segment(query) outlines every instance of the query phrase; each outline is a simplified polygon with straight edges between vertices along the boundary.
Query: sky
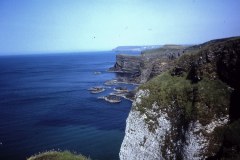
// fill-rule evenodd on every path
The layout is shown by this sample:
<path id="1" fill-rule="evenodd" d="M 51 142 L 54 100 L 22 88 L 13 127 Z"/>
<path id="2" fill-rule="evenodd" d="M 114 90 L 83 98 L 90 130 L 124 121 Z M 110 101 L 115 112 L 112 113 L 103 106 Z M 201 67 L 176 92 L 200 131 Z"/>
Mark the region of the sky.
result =
<path id="1" fill-rule="evenodd" d="M 0 0 L 0 54 L 30 53 L 49 52 L 69 52 L 110 50 L 118 46 L 152 45 L 173 44 L 192 44 L 201 43 L 212 39 L 236 36 L 240 36 L 240 0 L 120 0 L 25 0 Z"/>

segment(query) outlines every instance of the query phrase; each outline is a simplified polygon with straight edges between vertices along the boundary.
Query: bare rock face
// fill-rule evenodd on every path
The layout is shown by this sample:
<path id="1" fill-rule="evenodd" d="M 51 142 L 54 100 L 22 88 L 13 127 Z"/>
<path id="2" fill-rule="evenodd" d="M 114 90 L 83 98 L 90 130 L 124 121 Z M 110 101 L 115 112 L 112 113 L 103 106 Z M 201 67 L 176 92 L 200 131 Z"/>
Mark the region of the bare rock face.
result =
<path id="1" fill-rule="evenodd" d="M 119 54 L 117 55 L 116 56 L 116 62 L 114 66 L 115 67 L 113 67 L 108 70 L 112 71 L 119 72 L 129 73 L 133 74 L 139 72 L 140 68 L 140 65 L 142 61 L 142 57 L 140 56 Z"/>
<path id="2" fill-rule="evenodd" d="M 132 110 L 129 115 L 128 120 L 127 118 L 127 123 L 125 136 L 121 147 L 120 155 L 120 159 L 125 160 L 132 160 L 139 159 L 158 160 L 163 158 L 161 152 L 161 145 L 158 145 L 164 142 L 164 136 L 167 132 L 171 126 L 170 127 L 170 122 L 167 118 L 167 114 L 163 112 L 158 120 L 158 121 L 161 125 L 154 133 L 150 131 L 147 124 L 145 121 L 146 117 L 147 118 L 145 114 L 141 114 L 140 111 Z M 136 99 L 133 105 L 136 106 L 137 104 L 141 104 L 142 99 L 140 98 L 144 97 L 148 97 L 149 91 L 147 90 L 139 90 L 137 94 L 136 95 Z"/>
<path id="3" fill-rule="evenodd" d="M 117 73 L 118 81 L 122 82 L 133 83 L 140 83 L 140 74 L 141 64 L 143 60 L 143 59 L 140 55 L 138 56 L 121 54 L 117 54 L 119 55 L 116 55 L 116 62 L 114 66 L 109 69 L 109 71 L 115 72 Z"/>

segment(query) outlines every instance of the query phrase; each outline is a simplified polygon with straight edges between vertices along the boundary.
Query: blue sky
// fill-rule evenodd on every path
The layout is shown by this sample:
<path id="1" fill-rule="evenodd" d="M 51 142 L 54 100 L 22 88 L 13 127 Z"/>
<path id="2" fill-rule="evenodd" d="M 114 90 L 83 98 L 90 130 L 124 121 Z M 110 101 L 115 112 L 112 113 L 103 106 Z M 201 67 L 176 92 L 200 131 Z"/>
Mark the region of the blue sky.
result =
<path id="1" fill-rule="evenodd" d="M 155 45 L 172 43 L 179 44 L 188 44 L 199 43 L 213 39 L 240 35 L 240 0 L 143 0 L 63 0 L 0 0 L 0 54 L 43 52 L 58 52 L 81 51 L 109 50 L 118 46 L 127 45 Z"/>

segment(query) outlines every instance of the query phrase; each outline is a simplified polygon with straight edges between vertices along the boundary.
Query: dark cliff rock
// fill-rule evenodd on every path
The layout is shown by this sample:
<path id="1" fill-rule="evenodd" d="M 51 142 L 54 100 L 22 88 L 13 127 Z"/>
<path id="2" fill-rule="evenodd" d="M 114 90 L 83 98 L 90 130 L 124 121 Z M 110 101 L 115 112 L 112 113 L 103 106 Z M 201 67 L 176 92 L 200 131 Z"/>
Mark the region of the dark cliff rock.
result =
<path id="1" fill-rule="evenodd" d="M 240 104 L 238 99 L 240 98 L 240 65 L 240 37 L 234 37 L 225 39 L 215 40 L 199 45 L 190 47 L 185 50 L 185 54 L 175 61 L 171 61 L 172 64 L 171 69 L 157 76 L 139 87 L 134 100 L 132 109 L 127 120 L 126 134 L 120 152 L 120 159 L 133 159 L 137 157 L 141 159 L 240 159 Z"/>
<path id="2" fill-rule="evenodd" d="M 115 67 L 113 67 L 108 70 L 113 71 L 120 72 L 131 73 L 133 74 L 139 71 L 141 62 L 142 62 L 142 58 L 141 56 L 133 55 L 119 54 L 117 55 L 116 56 L 116 62 L 114 66 Z"/>
<path id="3" fill-rule="evenodd" d="M 118 73 L 122 73 L 123 74 L 119 74 L 119 80 L 121 81 L 133 83 L 144 83 L 150 79 L 169 69 L 172 65 L 172 62 L 177 58 L 184 53 L 184 49 L 187 47 L 175 45 L 167 45 L 160 48 L 148 50 L 142 52 L 141 55 L 136 56 L 123 54 L 118 54 L 116 57 L 116 61 L 115 65 L 111 68 L 110 67 L 109 71 L 113 71 Z"/>
<path id="4" fill-rule="evenodd" d="M 133 83 L 139 83 L 140 71 L 141 65 L 143 61 L 143 58 L 139 55 L 140 56 L 135 55 L 131 55 L 120 54 L 116 55 L 116 62 L 114 66 L 109 69 L 109 71 L 116 72 L 118 76 L 118 81 L 122 82 Z"/>

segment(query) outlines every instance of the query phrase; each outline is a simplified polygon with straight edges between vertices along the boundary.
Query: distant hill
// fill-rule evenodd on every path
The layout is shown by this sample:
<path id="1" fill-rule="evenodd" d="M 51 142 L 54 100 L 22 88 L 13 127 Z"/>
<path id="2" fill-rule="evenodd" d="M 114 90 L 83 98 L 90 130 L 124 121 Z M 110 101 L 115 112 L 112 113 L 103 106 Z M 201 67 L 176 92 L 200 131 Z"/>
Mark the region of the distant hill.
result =
<path id="1" fill-rule="evenodd" d="M 159 48 L 162 46 L 160 45 L 150 45 L 148 46 L 119 46 L 113 49 L 113 51 L 121 52 L 122 51 L 142 51 L 152 49 Z"/>

